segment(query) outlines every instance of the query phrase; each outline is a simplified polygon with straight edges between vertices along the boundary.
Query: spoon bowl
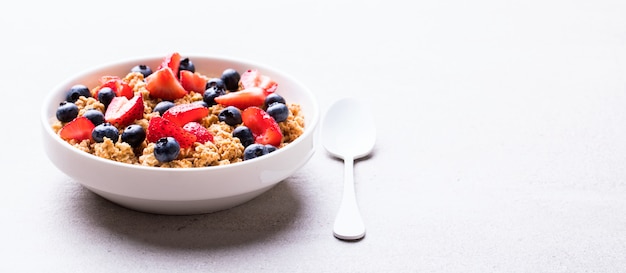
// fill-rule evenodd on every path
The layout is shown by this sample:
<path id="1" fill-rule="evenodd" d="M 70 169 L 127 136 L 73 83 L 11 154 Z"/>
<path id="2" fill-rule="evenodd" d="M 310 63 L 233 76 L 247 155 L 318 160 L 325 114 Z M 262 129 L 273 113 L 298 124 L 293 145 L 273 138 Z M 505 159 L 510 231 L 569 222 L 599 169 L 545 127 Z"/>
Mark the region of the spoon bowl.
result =
<path id="1" fill-rule="evenodd" d="M 330 107 L 326 114 L 322 131 L 322 142 L 327 151 L 334 156 L 344 159 L 348 157 L 356 159 L 366 156 L 372 151 L 375 143 L 376 134 L 371 111 L 365 104 L 353 98 L 345 98 L 337 101 Z"/>
<path id="2" fill-rule="evenodd" d="M 325 148 L 331 155 L 343 159 L 344 163 L 344 186 L 342 199 L 338 213 L 336 217 L 333 229 L 334 236 L 343 240 L 358 240 L 364 237 L 365 233 L 365 227 L 358 208 L 354 187 L 354 179 L 353 174 L 354 160 L 369 155 L 375 145 L 376 133 L 371 108 L 365 104 L 354 98 L 343 98 L 333 103 L 327 111 L 322 124 L 321 133 L 321 140 Z"/>

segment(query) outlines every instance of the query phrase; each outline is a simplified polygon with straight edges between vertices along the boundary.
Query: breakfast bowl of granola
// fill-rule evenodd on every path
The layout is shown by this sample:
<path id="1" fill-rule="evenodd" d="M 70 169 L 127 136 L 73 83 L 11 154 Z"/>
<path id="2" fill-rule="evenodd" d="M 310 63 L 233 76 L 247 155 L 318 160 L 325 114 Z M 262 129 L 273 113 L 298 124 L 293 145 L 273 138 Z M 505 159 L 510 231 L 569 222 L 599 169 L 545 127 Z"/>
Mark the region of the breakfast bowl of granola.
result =
<path id="1" fill-rule="evenodd" d="M 213 56 L 187 55 L 175 52 L 165 55 L 124 60 L 103 65 L 68 78 L 51 90 L 44 101 L 41 112 L 42 137 L 44 150 L 51 162 L 62 172 L 92 192 L 112 202 L 134 210 L 150 213 L 176 215 L 209 213 L 232 208 L 252 200 L 294 174 L 309 161 L 315 151 L 314 137 L 319 118 L 319 109 L 313 93 L 297 80 L 285 73 L 265 65 L 243 60 Z"/>

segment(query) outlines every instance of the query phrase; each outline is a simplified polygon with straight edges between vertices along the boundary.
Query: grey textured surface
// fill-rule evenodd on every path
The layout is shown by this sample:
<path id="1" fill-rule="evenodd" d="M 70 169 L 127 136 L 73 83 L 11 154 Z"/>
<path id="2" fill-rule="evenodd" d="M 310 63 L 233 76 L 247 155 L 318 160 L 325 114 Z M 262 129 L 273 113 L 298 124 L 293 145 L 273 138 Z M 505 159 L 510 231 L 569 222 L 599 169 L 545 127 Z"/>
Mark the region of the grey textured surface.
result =
<path id="1" fill-rule="evenodd" d="M 0 31 L 3 53 L 0 69 L 2 97 L 2 188 L 0 200 L 0 272 L 507 272 L 623 272 L 626 265 L 626 83 L 626 1 L 453 1 L 423 2 L 379 1 L 254 1 L 205 3 L 185 1 L 163 3 L 110 1 L 93 7 L 82 2 L 0 3 Z M 173 51 L 191 54 L 217 54 L 255 60 L 286 71 L 314 90 L 323 110 L 337 97 L 358 96 L 378 105 L 373 123 L 380 131 L 373 156 L 355 163 L 356 192 L 368 233 L 362 241 L 349 243 L 332 238 L 332 224 L 341 196 L 342 162 L 330 158 L 319 146 L 316 154 L 301 170 L 265 194 L 241 206 L 214 214 L 187 216 L 164 216 L 141 213 L 122 208 L 94 195 L 55 169 L 41 151 L 38 108 L 47 90 L 74 73 L 99 64 L 142 55 L 163 55 Z M 131 25 L 140 20 L 144 26 Z"/>

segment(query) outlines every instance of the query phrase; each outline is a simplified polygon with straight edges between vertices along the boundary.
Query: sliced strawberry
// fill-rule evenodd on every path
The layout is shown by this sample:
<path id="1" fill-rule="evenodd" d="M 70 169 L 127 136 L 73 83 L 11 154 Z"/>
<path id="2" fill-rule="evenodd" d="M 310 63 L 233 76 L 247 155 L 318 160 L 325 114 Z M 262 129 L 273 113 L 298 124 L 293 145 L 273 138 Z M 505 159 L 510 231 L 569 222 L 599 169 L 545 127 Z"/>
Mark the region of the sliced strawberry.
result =
<path id="1" fill-rule="evenodd" d="M 181 55 L 177 52 L 173 52 L 173 53 L 163 59 L 161 63 L 158 67 L 157 70 L 158 70 L 165 67 L 169 67 L 175 75 L 178 75 L 180 64 L 181 59 Z"/>
<path id="2" fill-rule="evenodd" d="M 196 142 L 205 143 L 210 141 L 211 143 L 213 140 L 213 136 L 208 129 L 200 124 L 200 123 L 191 121 L 193 122 L 189 122 L 183 126 L 183 129 L 195 135 L 196 137 Z"/>
<path id="3" fill-rule="evenodd" d="M 278 86 L 277 82 L 276 82 L 268 76 L 261 74 L 258 70 L 252 69 L 248 69 L 250 70 L 245 71 L 241 76 L 240 82 L 244 89 L 252 87 L 258 87 L 262 88 L 265 92 L 267 94 L 275 92 Z"/>
<path id="4" fill-rule="evenodd" d="M 259 86 L 259 87 L 263 88 L 267 94 L 275 92 L 278 86 L 278 84 L 272 79 L 268 76 L 263 75 L 260 77 Z"/>
<path id="5" fill-rule="evenodd" d="M 188 93 L 182 86 L 175 75 L 171 68 L 165 67 L 156 71 L 149 76 L 145 78 L 146 84 L 146 89 L 150 92 L 151 97 L 160 99 L 173 101 L 173 100 L 181 98 Z"/>
<path id="6" fill-rule="evenodd" d="M 113 98 L 107 109 L 105 113 L 105 121 L 114 125 L 118 127 L 124 127 L 130 124 L 136 120 L 143 118 L 144 106 L 142 95 L 138 95 L 129 100 L 124 96 L 120 96 Z"/>
<path id="7" fill-rule="evenodd" d="M 258 76 L 260 75 L 259 71 L 254 69 L 249 69 L 242 73 L 240 79 L 240 83 L 243 88 L 253 87 L 257 85 Z"/>
<path id="8" fill-rule="evenodd" d="M 72 139 L 77 141 L 81 141 L 87 139 L 91 139 L 92 131 L 95 127 L 93 123 L 86 117 L 80 116 L 66 124 L 60 129 L 59 134 L 61 138 L 67 141 Z"/>
<path id="9" fill-rule="evenodd" d="M 167 119 L 171 121 L 177 125 L 181 127 L 187 123 L 193 121 L 197 121 L 209 115 L 209 109 L 200 104 L 196 103 L 185 103 L 176 105 L 170 108 L 163 114 L 163 118 Z"/>
<path id="10" fill-rule="evenodd" d="M 147 134 L 146 139 L 150 142 L 154 142 L 158 141 L 161 137 L 172 137 L 176 139 L 179 144 L 181 148 L 186 148 L 191 147 L 196 140 L 196 135 L 186 131 L 181 127 L 170 121 L 164 118 L 157 116 L 150 119 L 146 134 Z"/>
<path id="11" fill-rule="evenodd" d="M 261 108 L 253 106 L 254 107 L 249 107 L 242 111 L 242 118 L 243 124 L 249 128 L 255 138 L 255 143 L 264 144 L 269 144 L 277 147 L 281 144 L 283 135 L 278 123 L 266 112 Z"/>
<path id="12" fill-rule="evenodd" d="M 100 81 L 101 85 L 96 88 L 93 92 L 94 98 L 98 98 L 98 94 L 99 90 L 105 87 L 111 88 L 116 94 L 116 96 L 123 96 L 130 100 L 134 96 L 134 92 L 131 86 L 120 78 L 116 76 L 101 76 Z"/>
<path id="13" fill-rule="evenodd" d="M 234 106 L 240 109 L 245 109 L 251 106 L 261 106 L 264 104 L 266 96 L 267 96 L 262 88 L 258 87 L 251 87 L 240 91 L 230 92 L 224 95 L 219 96 L 214 99 L 214 101 L 224 106 Z"/>
<path id="14" fill-rule="evenodd" d="M 206 86 L 207 80 L 199 74 L 187 70 L 183 70 L 181 71 L 180 72 L 180 81 L 183 88 L 187 91 L 193 91 L 198 93 L 203 92 L 206 90 Z"/>

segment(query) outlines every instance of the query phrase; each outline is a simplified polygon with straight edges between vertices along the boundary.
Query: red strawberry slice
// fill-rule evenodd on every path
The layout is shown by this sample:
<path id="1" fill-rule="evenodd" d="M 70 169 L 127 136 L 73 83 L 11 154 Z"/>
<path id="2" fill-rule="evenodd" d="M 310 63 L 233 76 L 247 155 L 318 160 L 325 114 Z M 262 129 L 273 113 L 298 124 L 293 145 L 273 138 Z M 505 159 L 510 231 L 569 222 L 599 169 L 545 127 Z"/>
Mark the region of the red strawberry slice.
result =
<path id="1" fill-rule="evenodd" d="M 130 124 L 136 120 L 143 118 L 144 106 L 142 95 L 138 95 L 129 100 L 124 96 L 120 96 L 113 98 L 107 109 L 105 113 L 105 121 L 114 125 L 118 127 L 124 127 Z"/>
<path id="2" fill-rule="evenodd" d="M 64 125 L 59 132 L 60 137 L 66 141 L 71 140 L 81 141 L 87 139 L 91 139 L 92 131 L 95 127 L 93 123 L 87 118 L 83 116 L 80 116 Z"/>
<path id="3" fill-rule="evenodd" d="M 101 85 L 96 88 L 93 92 L 93 97 L 98 99 L 98 94 L 99 90 L 105 87 L 109 87 L 115 92 L 116 96 L 124 96 L 129 99 L 130 99 L 134 96 L 134 92 L 131 86 L 120 78 L 116 76 L 102 76 L 99 81 L 100 81 Z"/>
<path id="4" fill-rule="evenodd" d="M 183 126 L 183 129 L 195 135 L 196 137 L 196 142 L 205 143 L 210 141 L 211 143 L 213 140 L 213 136 L 208 129 L 200 124 L 200 123 L 191 121 L 193 122 L 189 122 Z"/>
<path id="5" fill-rule="evenodd" d="M 173 53 L 163 59 L 161 63 L 157 68 L 157 70 L 158 70 L 165 67 L 169 67 L 175 75 L 178 75 L 180 64 L 181 59 L 181 55 L 177 52 L 173 52 Z"/>
<path id="6" fill-rule="evenodd" d="M 180 72 L 180 81 L 183 88 L 187 91 L 193 91 L 199 93 L 203 92 L 206 90 L 206 86 L 207 80 L 198 74 L 187 70 L 183 70 L 181 71 Z"/>
<path id="7" fill-rule="evenodd" d="M 216 102 L 224 106 L 234 106 L 240 109 L 245 109 L 251 106 L 262 106 L 264 103 L 267 95 L 262 88 L 258 87 L 250 87 L 240 91 L 230 92 L 224 95 L 219 96 L 214 99 Z"/>
<path id="8" fill-rule="evenodd" d="M 272 79 L 268 76 L 263 75 L 260 77 L 259 86 L 260 87 L 264 89 L 267 94 L 275 92 L 278 86 L 278 84 Z"/>
<path id="9" fill-rule="evenodd" d="M 243 88 L 247 88 L 257 86 L 257 84 L 258 78 L 260 74 L 258 70 L 250 69 L 242 73 L 240 78 L 240 82 Z"/>
<path id="10" fill-rule="evenodd" d="M 268 76 L 261 74 L 258 70 L 254 69 L 250 69 L 242 73 L 240 81 L 244 89 L 252 87 L 258 87 L 262 88 L 265 92 L 267 94 L 275 92 L 278 86 L 277 82 L 276 82 Z"/>
<path id="11" fill-rule="evenodd" d="M 158 116 L 156 116 L 150 119 L 146 134 L 147 134 L 146 139 L 150 142 L 154 142 L 158 141 L 161 137 L 172 137 L 177 140 L 181 148 L 186 148 L 191 147 L 196 140 L 196 135 L 186 131 L 181 127 L 166 119 Z"/>
<path id="12" fill-rule="evenodd" d="M 183 87 L 180 83 L 178 79 L 175 75 L 173 71 L 170 67 L 165 67 L 156 71 L 147 77 L 145 78 L 146 84 L 146 89 L 150 92 L 151 97 L 155 98 L 159 98 L 164 100 L 168 100 L 172 101 L 183 97 L 188 93 Z"/>
<path id="13" fill-rule="evenodd" d="M 167 119 L 171 121 L 177 125 L 181 127 L 187 123 L 193 121 L 197 121 L 209 115 L 209 109 L 200 104 L 196 103 L 185 103 L 183 104 L 179 104 L 174 106 L 169 109 L 163 114 L 163 118 Z"/>
<path id="14" fill-rule="evenodd" d="M 269 144 L 277 147 L 281 144 L 283 135 L 281 130 L 278 124 L 269 114 L 259 107 L 253 106 L 245 109 L 242 113 L 242 118 L 243 124 L 249 128 L 255 138 L 255 143 L 264 144 Z"/>

